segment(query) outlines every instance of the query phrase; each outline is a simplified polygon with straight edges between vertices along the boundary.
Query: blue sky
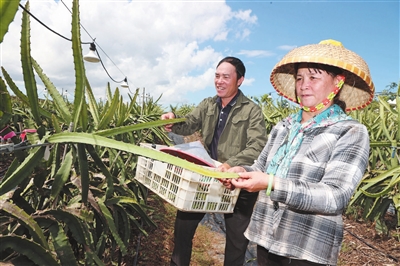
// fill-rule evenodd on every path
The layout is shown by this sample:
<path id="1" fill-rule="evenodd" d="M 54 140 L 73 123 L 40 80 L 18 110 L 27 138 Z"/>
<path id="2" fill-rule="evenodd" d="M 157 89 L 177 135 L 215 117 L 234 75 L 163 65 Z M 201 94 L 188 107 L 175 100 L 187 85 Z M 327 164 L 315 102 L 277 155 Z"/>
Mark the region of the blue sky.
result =
<path id="1" fill-rule="evenodd" d="M 400 75 L 399 66 L 399 0 L 379 1 L 191 1 L 133 1 L 122 0 L 104 1 L 80 0 L 81 36 L 83 43 L 96 37 L 97 48 L 108 72 L 114 80 L 120 81 L 127 76 L 131 92 L 138 88 L 154 98 L 163 95 L 160 101 L 164 106 L 197 103 L 206 97 L 215 95 L 213 80 L 215 67 L 219 60 L 228 55 L 239 57 L 244 62 L 247 69 L 245 81 L 241 88 L 247 96 L 260 96 L 267 93 L 275 94 L 269 80 L 270 72 L 274 66 L 290 49 L 328 39 L 338 40 L 347 48 L 359 54 L 369 65 L 372 79 L 378 92 L 393 82 L 398 83 Z M 71 43 L 50 32 L 31 18 L 31 31 L 32 55 L 38 62 L 57 88 L 72 99 L 74 88 L 74 74 L 72 59 Z M 31 12 L 50 28 L 62 35 L 70 37 L 71 14 L 71 1 L 30 0 Z M 21 13 L 20 8 L 1 46 L 1 64 L 9 73 L 20 89 L 24 87 L 20 69 L 19 48 Z M 108 81 L 113 91 L 117 86 L 126 100 L 130 92 L 111 80 L 100 64 L 85 63 L 86 73 L 97 98 L 105 98 L 105 91 Z M 39 95 L 44 96 L 45 91 L 38 77 Z M 89 45 L 82 44 L 83 54 L 88 53 Z"/>
<path id="2" fill-rule="evenodd" d="M 254 79 L 251 86 L 243 86 L 243 91 L 249 95 L 256 96 L 264 93 L 275 92 L 269 81 L 270 73 L 275 64 L 287 53 L 286 47 L 295 47 L 318 42 L 325 39 L 334 39 L 342 42 L 345 47 L 357 53 L 366 61 L 370 68 L 371 75 L 377 91 L 381 91 L 392 82 L 398 83 L 400 78 L 399 65 L 399 25 L 400 21 L 399 14 L 399 1 L 268 1 L 240 2 L 228 1 L 228 5 L 234 9 L 252 9 L 252 15 L 257 16 L 257 23 L 251 27 L 251 33 L 245 40 L 237 42 L 233 41 L 220 44 L 219 50 L 232 50 L 233 55 L 242 58 L 247 68 L 247 78 Z M 260 56 L 249 57 L 245 51 L 263 51 Z M 198 91 L 198 98 L 206 97 L 205 91 Z"/>

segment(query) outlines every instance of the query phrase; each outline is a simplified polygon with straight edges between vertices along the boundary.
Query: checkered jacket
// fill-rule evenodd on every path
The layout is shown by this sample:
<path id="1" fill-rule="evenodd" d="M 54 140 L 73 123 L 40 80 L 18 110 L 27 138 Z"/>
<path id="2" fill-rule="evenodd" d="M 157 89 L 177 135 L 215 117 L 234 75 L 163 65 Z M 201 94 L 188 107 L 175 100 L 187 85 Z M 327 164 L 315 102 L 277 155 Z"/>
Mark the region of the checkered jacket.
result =
<path id="1" fill-rule="evenodd" d="M 250 224 L 245 234 L 248 239 L 267 249 L 272 253 L 287 257 L 299 259 L 327 265 L 336 265 L 343 238 L 343 227 L 342 214 L 361 179 L 368 164 L 369 152 L 369 137 L 365 126 L 354 120 L 347 120 L 325 127 L 317 127 L 305 133 L 302 144 L 292 161 L 286 177 L 276 177 L 274 189 L 269 197 L 266 196 L 266 190 L 260 191 Z M 268 142 L 255 163 L 250 167 L 244 167 L 249 171 L 265 171 L 273 156 L 285 138 L 291 126 L 288 120 L 284 119 L 274 127 L 270 134 Z"/>

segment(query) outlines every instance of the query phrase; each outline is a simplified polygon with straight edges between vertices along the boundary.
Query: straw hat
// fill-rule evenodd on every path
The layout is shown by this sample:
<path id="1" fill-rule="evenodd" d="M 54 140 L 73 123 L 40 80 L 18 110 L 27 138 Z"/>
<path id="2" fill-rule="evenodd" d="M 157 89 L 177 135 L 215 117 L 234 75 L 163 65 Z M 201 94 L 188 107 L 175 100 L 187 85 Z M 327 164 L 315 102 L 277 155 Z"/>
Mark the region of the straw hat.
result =
<path id="1" fill-rule="evenodd" d="M 340 99 L 346 103 L 346 111 L 357 110 L 365 107 L 373 100 L 374 92 L 374 85 L 371 78 L 368 66 L 364 60 L 357 54 L 343 47 L 340 42 L 332 40 L 326 40 L 316 44 L 308 45 L 296 48 L 291 51 L 278 63 L 275 66 L 271 73 L 270 80 L 273 86 L 278 93 L 291 101 L 297 103 L 295 92 L 295 80 L 294 76 L 295 72 L 294 65 L 301 62 L 310 63 L 319 63 L 334 66 L 343 69 L 345 78 L 345 83 L 342 88 L 340 94 Z"/>

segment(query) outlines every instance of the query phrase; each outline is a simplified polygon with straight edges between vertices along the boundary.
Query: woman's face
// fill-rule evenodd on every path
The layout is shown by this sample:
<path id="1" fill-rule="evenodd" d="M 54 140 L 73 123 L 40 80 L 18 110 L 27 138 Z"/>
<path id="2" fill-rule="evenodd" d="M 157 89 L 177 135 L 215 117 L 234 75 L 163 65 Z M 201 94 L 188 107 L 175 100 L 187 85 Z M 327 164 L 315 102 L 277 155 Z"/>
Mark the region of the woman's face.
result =
<path id="1" fill-rule="evenodd" d="M 307 65 L 300 64 L 297 73 L 296 80 L 295 84 L 297 97 L 299 97 L 302 104 L 307 107 L 313 107 L 319 104 L 324 101 L 327 97 L 334 89 L 339 80 L 333 77 L 325 71 L 307 67 Z M 326 107 L 332 105 L 331 101 Z"/>

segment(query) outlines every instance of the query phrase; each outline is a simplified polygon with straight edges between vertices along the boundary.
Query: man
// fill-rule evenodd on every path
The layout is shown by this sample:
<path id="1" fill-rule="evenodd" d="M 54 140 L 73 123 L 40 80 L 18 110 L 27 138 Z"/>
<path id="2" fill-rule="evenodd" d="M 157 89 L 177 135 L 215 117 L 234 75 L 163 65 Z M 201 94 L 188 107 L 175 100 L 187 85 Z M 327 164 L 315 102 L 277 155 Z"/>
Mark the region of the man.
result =
<path id="1" fill-rule="evenodd" d="M 200 129 L 205 147 L 213 159 L 221 162 L 220 170 L 224 171 L 233 166 L 239 165 L 252 164 L 261 152 L 267 141 L 267 134 L 263 115 L 260 107 L 243 95 L 239 88 L 243 82 L 246 68 L 240 59 L 233 57 L 226 57 L 218 63 L 214 79 L 217 95 L 203 100 L 191 113 L 186 116 L 186 121 L 181 123 L 165 125 L 166 131 L 182 135 L 189 135 Z M 243 190 L 240 193 L 233 213 L 224 215 L 226 228 L 226 240 L 224 265 L 228 266 L 243 265 L 248 242 L 243 233 L 248 225 L 258 193 L 251 193 Z M 190 263 L 192 248 L 192 240 L 198 225 L 206 213 L 199 213 L 183 212 L 178 210 L 175 223 L 174 240 L 175 245 L 171 259 L 171 265 L 186 266 Z M 172 119 L 176 116 L 171 112 L 162 115 L 160 119 Z"/>

